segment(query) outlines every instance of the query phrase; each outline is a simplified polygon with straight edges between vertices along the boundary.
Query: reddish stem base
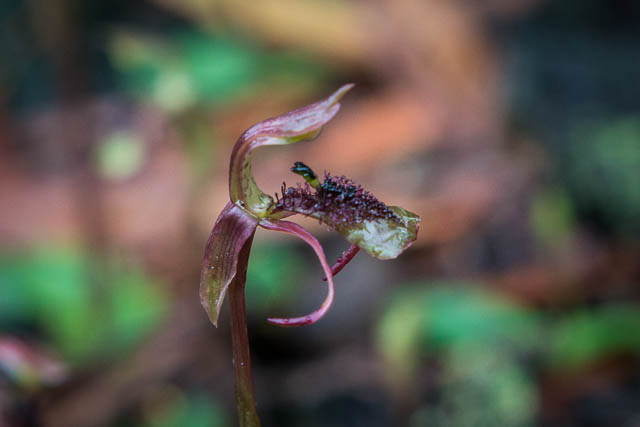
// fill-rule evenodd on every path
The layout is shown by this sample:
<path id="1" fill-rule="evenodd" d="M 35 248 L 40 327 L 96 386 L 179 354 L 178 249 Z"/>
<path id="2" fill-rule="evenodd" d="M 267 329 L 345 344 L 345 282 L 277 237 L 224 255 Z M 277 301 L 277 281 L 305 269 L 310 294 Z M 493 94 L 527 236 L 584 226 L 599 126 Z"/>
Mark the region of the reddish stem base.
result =
<path id="1" fill-rule="evenodd" d="M 246 274 L 253 235 L 246 243 L 240 252 L 236 276 L 229 287 L 229 296 L 231 311 L 231 324 L 233 355 L 233 362 L 235 370 L 236 402 L 240 427 L 260 427 L 260 422 L 256 408 L 253 378 L 251 368 L 250 350 L 249 345 L 245 301 L 245 292 Z"/>

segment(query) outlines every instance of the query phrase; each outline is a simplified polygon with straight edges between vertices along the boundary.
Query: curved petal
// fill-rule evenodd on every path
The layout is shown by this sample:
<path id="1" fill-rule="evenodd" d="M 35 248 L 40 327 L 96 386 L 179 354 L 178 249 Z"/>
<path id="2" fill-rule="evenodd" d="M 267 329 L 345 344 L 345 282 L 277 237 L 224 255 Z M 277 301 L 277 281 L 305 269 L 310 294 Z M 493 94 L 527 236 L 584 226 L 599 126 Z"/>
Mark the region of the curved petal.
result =
<path id="1" fill-rule="evenodd" d="M 348 84 L 343 86 L 326 99 L 274 118 L 268 119 L 253 126 L 244 132 L 235 144 L 231 157 L 229 175 L 230 195 L 231 201 L 246 209 L 259 217 L 264 217 L 273 204 L 273 198 L 261 191 L 253 179 L 250 161 L 250 152 L 257 147 L 268 145 L 285 145 L 314 138 L 320 133 L 322 126 L 332 119 L 339 110 L 340 106 L 339 101 L 354 85 Z"/>
<path id="2" fill-rule="evenodd" d="M 236 275 L 238 267 L 238 259 L 241 251 L 245 245 L 250 245 L 259 220 L 229 201 L 219 216 L 207 241 L 200 279 L 200 295 L 201 303 L 207 312 L 212 323 L 216 326 L 222 303 L 228 287 Z"/>
<path id="3" fill-rule="evenodd" d="M 268 322 L 281 326 L 300 326 L 314 323 L 323 317 L 332 305 L 334 297 L 334 285 L 332 272 L 328 264 L 322 247 L 316 238 L 298 224 L 289 221 L 277 220 L 271 221 L 267 220 L 263 220 L 258 224 L 266 229 L 271 230 L 289 233 L 299 237 L 312 247 L 316 254 L 321 264 L 327 278 L 328 290 L 327 296 L 320 307 L 315 311 L 307 315 L 295 318 L 269 318 Z"/>

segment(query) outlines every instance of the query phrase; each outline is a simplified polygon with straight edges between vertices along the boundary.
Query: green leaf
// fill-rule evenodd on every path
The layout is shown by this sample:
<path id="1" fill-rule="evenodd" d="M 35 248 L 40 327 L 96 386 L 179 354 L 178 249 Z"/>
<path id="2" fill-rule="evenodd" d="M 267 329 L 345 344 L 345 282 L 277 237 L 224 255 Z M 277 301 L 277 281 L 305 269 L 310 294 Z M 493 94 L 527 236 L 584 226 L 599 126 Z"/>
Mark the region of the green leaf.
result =
<path id="1" fill-rule="evenodd" d="M 285 306 L 299 291 L 299 279 L 306 269 L 305 260 L 296 249 L 289 245 L 279 244 L 262 244 L 253 246 L 247 276 L 247 284 L 246 297 L 247 311 L 254 314 L 265 313 L 273 308 Z"/>
<path id="2" fill-rule="evenodd" d="M 629 234 L 640 236 L 640 192 L 637 187 L 640 180 L 640 151 L 638 144 L 640 137 L 640 116 L 630 116 L 606 120 L 588 121 L 576 127 L 569 141 L 568 157 L 563 165 L 563 173 L 567 176 L 570 190 L 577 200 L 578 206 L 595 213 L 614 231 L 623 237 Z"/>
<path id="3" fill-rule="evenodd" d="M 210 396 L 203 394 L 186 394 L 179 390 L 166 387 L 163 398 L 164 398 L 163 406 L 156 408 L 156 410 L 147 414 L 147 422 L 143 424 L 146 427 L 225 427 L 230 425 L 226 415 L 223 410 Z"/>
<path id="4" fill-rule="evenodd" d="M 570 199 L 566 193 L 560 189 L 551 188 L 544 191 L 536 195 L 532 203 L 531 210 L 531 221 L 532 227 L 538 239 L 549 248 L 554 248 L 562 245 L 570 236 L 575 226 L 574 215 L 574 208 Z"/>
<path id="5" fill-rule="evenodd" d="M 96 153 L 96 157 L 98 170 L 104 178 L 116 181 L 123 180 L 131 177 L 137 173 L 141 168 L 145 159 L 145 152 L 144 143 L 135 134 L 124 131 L 115 131 L 100 142 Z"/>
<path id="6" fill-rule="evenodd" d="M 410 287 L 397 292 L 381 320 L 378 330 L 378 346 L 388 363 L 389 370 L 401 380 L 409 379 L 420 355 L 453 348 L 462 345 L 474 345 L 481 343 L 485 345 L 504 344 L 521 348 L 526 348 L 536 343 L 541 332 L 541 323 L 536 314 L 499 296 L 476 288 L 480 285 L 469 285 L 457 283 L 426 283 L 420 286 Z"/>
<path id="7" fill-rule="evenodd" d="M 102 357 L 128 349 L 157 324 L 165 312 L 166 298 L 159 284 L 153 281 L 140 270 L 109 261 L 90 258 L 82 251 L 74 248 L 52 248 L 35 250 L 29 253 L 0 256 L 0 323 L 4 326 L 25 324 L 33 325 L 44 332 L 58 352 L 74 363 L 82 363 L 94 357 Z"/>
<path id="8" fill-rule="evenodd" d="M 326 68 L 320 63 L 305 55 L 292 51 L 266 51 L 246 40 L 232 36 L 220 34 L 214 35 L 196 31 L 183 31 L 171 33 L 162 37 L 127 31 L 116 31 L 111 37 L 109 45 L 109 56 L 115 69 L 119 71 L 121 79 L 128 90 L 152 101 L 169 112 L 182 113 L 194 107 L 229 104 L 232 100 L 253 95 L 256 91 L 265 92 L 265 88 L 307 88 L 310 93 L 327 74 Z"/>
<path id="9" fill-rule="evenodd" d="M 640 336 L 638 332 L 640 328 L 640 306 L 628 304 L 626 305 L 616 305 L 577 312 L 560 321 L 554 328 L 551 341 L 549 359 L 552 366 L 561 367 L 575 367 L 579 368 L 607 356 L 623 352 L 640 352 Z"/>

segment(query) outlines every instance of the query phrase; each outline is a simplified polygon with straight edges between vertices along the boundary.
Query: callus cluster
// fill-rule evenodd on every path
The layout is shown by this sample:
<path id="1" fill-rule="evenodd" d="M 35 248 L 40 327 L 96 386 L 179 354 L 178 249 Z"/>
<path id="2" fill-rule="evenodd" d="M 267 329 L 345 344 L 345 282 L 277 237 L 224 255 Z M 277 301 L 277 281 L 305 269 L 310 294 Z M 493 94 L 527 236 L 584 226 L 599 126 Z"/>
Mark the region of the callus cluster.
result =
<path id="1" fill-rule="evenodd" d="M 258 124 L 245 131 L 233 148 L 230 165 L 230 200 L 218 218 L 207 243 L 201 276 L 200 291 L 201 301 L 212 322 L 216 324 L 226 291 L 233 283 L 237 273 L 240 254 L 249 251 L 256 227 L 292 234 L 302 239 L 313 248 L 324 270 L 328 288 L 326 299 L 317 310 L 304 316 L 289 319 L 271 318 L 269 322 L 283 326 L 297 326 L 313 323 L 322 317 L 332 305 L 334 294 L 333 278 L 361 249 L 380 259 L 395 258 L 416 239 L 420 217 L 399 207 L 386 205 L 353 181 L 343 176 L 334 177 L 326 172 L 322 184 L 312 169 L 298 161 L 291 170 L 304 178 L 306 183 L 287 188 L 283 184 L 282 193 L 274 199 L 261 191 L 251 175 L 250 154 L 253 149 L 266 145 L 284 145 L 315 138 L 323 127 L 339 110 L 339 99 L 354 85 L 346 85 L 324 100 Z M 352 246 L 341 256 L 333 267 L 329 267 L 323 250 L 316 238 L 298 224 L 282 219 L 295 214 L 313 217 L 344 236 Z"/>
<path id="2" fill-rule="evenodd" d="M 344 226 L 348 227 L 355 224 L 361 223 L 366 220 L 387 220 L 400 223 L 401 219 L 381 201 L 350 179 L 344 176 L 332 177 L 329 173 L 325 173 L 324 182 L 315 187 L 307 182 L 304 186 L 300 185 L 283 189 L 281 199 L 277 194 L 276 210 L 289 211 L 315 217 L 320 221 L 336 229 Z M 292 171 L 296 171 L 302 165 L 308 170 L 312 170 L 301 162 L 297 162 Z"/>
<path id="3" fill-rule="evenodd" d="M 334 177 L 326 172 L 323 183 L 319 182 L 315 173 L 302 162 L 297 162 L 291 170 L 304 178 L 306 182 L 295 187 L 282 186 L 282 196 L 277 195 L 273 214 L 288 213 L 296 213 L 312 217 L 334 229 L 359 249 L 363 249 L 371 255 L 380 259 L 391 259 L 396 257 L 414 241 L 417 235 L 420 218 L 416 215 L 397 206 L 388 206 L 352 180 L 343 176 Z M 344 266 L 344 259 L 349 260 L 354 256 L 348 256 L 356 249 L 350 248 L 336 264 Z"/>

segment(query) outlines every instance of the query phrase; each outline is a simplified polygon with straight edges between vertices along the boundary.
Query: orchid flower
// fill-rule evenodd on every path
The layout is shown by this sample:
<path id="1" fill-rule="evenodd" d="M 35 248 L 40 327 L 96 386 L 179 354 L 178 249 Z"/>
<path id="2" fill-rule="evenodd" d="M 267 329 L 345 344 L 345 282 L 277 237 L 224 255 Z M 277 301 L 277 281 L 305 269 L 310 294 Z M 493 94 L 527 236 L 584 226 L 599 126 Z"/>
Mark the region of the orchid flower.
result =
<path id="1" fill-rule="evenodd" d="M 327 313 L 334 300 L 334 277 L 361 249 L 379 259 L 394 259 L 415 241 L 419 227 L 420 217 L 398 206 L 387 206 L 357 184 L 344 176 L 332 176 L 326 172 L 322 183 L 310 167 L 301 162 L 296 162 L 291 171 L 302 176 L 305 182 L 294 187 L 282 187 L 282 193 L 274 198 L 262 192 L 253 179 L 251 167 L 251 151 L 262 146 L 291 144 L 318 136 L 323 126 L 334 117 L 340 108 L 339 100 L 354 86 L 347 83 L 326 99 L 254 125 L 243 133 L 235 144 L 230 158 L 229 181 L 230 200 L 219 215 L 206 245 L 200 280 L 200 299 L 212 323 L 216 325 L 226 293 L 230 293 L 232 333 L 236 371 L 236 392 L 241 426 L 259 426 L 253 399 L 253 385 L 250 371 L 244 300 L 244 287 L 249 254 L 256 227 L 292 234 L 300 238 L 312 247 L 324 271 L 328 294 L 318 309 L 300 317 L 267 319 L 270 323 L 282 326 L 297 326 L 315 323 Z M 298 214 L 314 218 L 344 236 L 352 244 L 331 268 L 328 263 L 322 247 L 316 238 L 298 224 L 283 219 Z"/>
<path id="2" fill-rule="evenodd" d="M 333 277 L 362 249 L 378 259 L 394 259 L 415 240 L 420 220 L 418 216 L 400 207 L 386 205 L 351 180 L 342 176 L 334 177 L 325 173 L 324 183 L 320 183 L 316 174 L 300 161 L 291 169 L 306 180 L 305 186 L 282 188 L 282 195 L 275 200 L 260 190 L 251 174 L 251 151 L 261 146 L 290 144 L 316 137 L 327 122 L 333 118 L 340 108 L 339 100 L 354 86 L 348 83 L 324 100 L 257 124 L 244 132 L 235 145 L 232 152 L 229 175 L 230 199 L 217 220 L 207 243 L 200 285 L 201 302 L 215 326 L 225 295 L 236 274 L 240 250 L 250 243 L 257 227 L 293 234 L 303 240 L 313 248 L 323 268 L 328 286 L 328 294 L 319 309 L 305 316 L 289 319 L 268 318 L 269 323 L 285 326 L 297 326 L 316 322 L 325 314 L 332 304 L 334 293 Z M 313 217 L 343 235 L 352 245 L 331 269 L 328 265 L 324 252 L 317 239 L 298 224 L 281 219 L 296 213 Z"/>

